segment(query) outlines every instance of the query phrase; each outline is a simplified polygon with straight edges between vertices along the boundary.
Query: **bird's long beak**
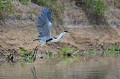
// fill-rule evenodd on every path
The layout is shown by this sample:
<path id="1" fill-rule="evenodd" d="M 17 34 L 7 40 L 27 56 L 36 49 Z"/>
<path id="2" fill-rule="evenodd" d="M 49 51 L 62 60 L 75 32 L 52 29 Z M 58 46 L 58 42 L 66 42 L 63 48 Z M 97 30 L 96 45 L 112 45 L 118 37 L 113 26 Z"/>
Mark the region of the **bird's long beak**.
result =
<path id="1" fill-rule="evenodd" d="M 68 32 L 66 33 L 70 33 L 72 32 Z"/>
<path id="2" fill-rule="evenodd" d="M 68 34 L 72 33 L 68 31 L 69 32 L 65 32 Z"/>

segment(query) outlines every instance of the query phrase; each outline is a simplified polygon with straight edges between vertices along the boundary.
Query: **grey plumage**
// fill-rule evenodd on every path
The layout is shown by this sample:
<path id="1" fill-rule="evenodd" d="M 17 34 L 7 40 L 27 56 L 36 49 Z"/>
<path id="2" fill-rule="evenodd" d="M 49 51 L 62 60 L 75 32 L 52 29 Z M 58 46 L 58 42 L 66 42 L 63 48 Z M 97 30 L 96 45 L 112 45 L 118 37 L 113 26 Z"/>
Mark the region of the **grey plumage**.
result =
<path id="1" fill-rule="evenodd" d="M 43 8 L 41 11 L 41 16 L 39 16 L 37 22 L 37 26 L 39 34 L 38 38 L 42 41 L 40 42 L 44 42 L 52 38 L 51 36 L 52 28 L 52 20 L 51 15 L 52 17 L 51 12 L 51 10 L 47 8 Z M 50 26 L 50 24 L 51 24 L 51 25 Z"/>
<path id="2" fill-rule="evenodd" d="M 54 39 L 51 33 L 52 33 L 52 10 L 48 8 L 42 8 L 41 13 L 41 14 L 38 18 L 36 25 L 39 33 L 38 39 L 34 39 L 37 40 L 38 40 L 43 43 L 42 44 L 41 46 L 45 44 L 47 42 L 51 42 L 49 41 L 54 42 L 58 42 L 65 34 L 66 33 L 68 32 L 66 31 L 65 31 L 59 35 L 61 36 L 58 37 L 58 39 Z"/>

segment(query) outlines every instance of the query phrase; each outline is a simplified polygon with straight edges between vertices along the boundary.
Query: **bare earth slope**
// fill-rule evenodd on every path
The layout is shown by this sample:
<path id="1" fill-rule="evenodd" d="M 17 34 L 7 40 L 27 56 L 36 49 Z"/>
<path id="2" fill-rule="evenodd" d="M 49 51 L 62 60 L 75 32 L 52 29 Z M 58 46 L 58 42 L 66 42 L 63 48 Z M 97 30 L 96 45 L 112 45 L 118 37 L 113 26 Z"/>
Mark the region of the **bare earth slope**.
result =
<path id="1" fill-rule="evenodd" d="M 59 50 L 63 47 L 73 47 L 77 49 L 85 50 L 91 48 L 96 48 L 100 45 L 108 46 L 108 44 L 116 44 L 114 43 L 120 44 L 120 9 L 115 7 L 111 7 L 107 10 L 105 15 L 109 26 L 102 25 L 100 26 L 94 25 L 90 25 L 83 11 L 79 8 L 78 9 L 75 5 L 68 9 L 67 7 L 65 10 L 65 15 L 64 13 L 65 19 L 65 27 L 68 31 L 72 32 L 66 36 L 58 43 L 53 43 L 51 46 L 49 45 L 40 48 L 40 51 L 45 51 L 49 46 L 53 49 L 50 51 L 57 53 L 55 52 Z M 17 21 L 15 21 L 10 19 L 5 22 L 8 22 L 4 25 L 0 25 L 0 48 L 1 50 L 12 49 L 19 49 L 19 47 L 23 47 L 29 49 L 33 49 L 38 45 L 41 43 L 32 41 L 36 38 L 37 38 L 38 34 L 35 24 L 36 20 L 36 18 L 38 15 L 39 14 L 34 15 L 36 14 L 32 15 L 33 20 L 32 18 L 25 19 L 30 16 L 25 13 L 22 14 L 22 16 L 26 15 L 27 16 L 26 18 L 22 18 L 19 20 L 14 19 Z M 32 5 L 34 8 L 31 9 L 33 10 L 37 7 L 36 13 L 39 13 L 39 9 L 38 11 L 39 6 L 35 4 L 31 3 L 28 5 Z M 57 34 L 53 33 L 54 36 L 54 34 L 56 35 L 58 34 L 64 30 L 61 30 L 57 32 Z M 27 7 L 31 8 L 29 6 L 25 6 L 24 8 L 26 10 L 25 8 Z M 78 16 L 80 16 L 79 18 L 78 20 Z M 18 9 L 20 7 L 19 5 Z M 71 5 L 73 5 L 72 3 Z M 77 14 L 76 12 L 77 10 Z"/>

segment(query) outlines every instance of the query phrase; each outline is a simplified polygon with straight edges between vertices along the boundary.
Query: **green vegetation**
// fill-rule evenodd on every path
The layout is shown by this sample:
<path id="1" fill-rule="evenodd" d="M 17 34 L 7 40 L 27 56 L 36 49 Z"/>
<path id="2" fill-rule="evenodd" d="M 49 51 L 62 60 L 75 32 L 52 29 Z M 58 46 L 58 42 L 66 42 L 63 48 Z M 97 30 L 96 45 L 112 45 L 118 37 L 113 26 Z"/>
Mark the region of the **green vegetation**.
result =
<path id="1" fill-rule="evenodd" d="M 22 61 L 29 62 L 34 62 L 36 59 L 36 54 L 34 54 L 32 50 L 28 50 L 22 47 L 20 49 L 20 53 L 18 54 L 22 57 Z"/>
<path id="2" fill-rule="evenodd" d="M 3 19 L 9 15 L 9 14 L 14 13 L 14 9 L 15 7 L 13 3 L 11 2 L 14 0 L 0 0 L 0 19 L 3 20 L 5 20 Z M 23 4 L 27 4 L 30 0 L 21 0 L 19 1 Z M 18 17 L 16 18 L 19 19 L 20 17 L 20 15 L 16 14 L 14 15 Z"/>
<path id="3" fill-rule="evenodd" d="M 1 16 L 0 19 L 4 19 L 2 18 L 1 17 L 7 17 L 9 13 L 13 13 L 14 12 L 13 8 L 13 4 L 12 4 L 11 0 L 0 0 L 0 16 Z"/>
<path id="4" fill-rule="evenodd" d="M 114 45 L 116 46 L 112 46 L 108 48 L 105 52 L 105 55 L 108 56 L 116 57 L 120 57 L 120 46 L 118 45 Z"/>
<path id="5" fill-rule="evenodd" d="M 56 22 L 57 25 L 55 26 L 59 26 L 63 25 L 63 21 L 61 16 L 62 16 L 64 9 L 64 5 L 60 2 L 62 1 L 56 0 L 19 0 L 21 3 L 26 5 L 29 3 L 27 2 L 31 2 L 30 1 L 35 3 L 39 5 L 44 7 L 48 7 L 52 9 L 53 11 L 52 10 L 53 14 L 53 18 L 54 22 L 53 24 Z M 14 13 L 14 3 L 13 5 L 12 0 L 1 0 L 0 3 L 0 16 L 1 14 L 4 19 L 7 15 L 8 17 L 8 14 L 13 13 Z M 32 13 L 34 13 L 33 11 Z"/>
<path id="6" fill-rule="evenodd" d="M 65 47 L 67 48 L 62 48 L 61 53 L 63 56 L 68 57 L 74 56 L 78 56 L 79 52 L 79 50 L 74 50 L 71 48 Z"/>
<path id="7" fill-rule="evenodd" d="M 20 0 L 21 3 L 27 5 L 25 4 L 29 4 L 27 3 L 31 1 L 32 0 Z"/>
<path id="8" fill-rule="evenodd" d="M 85 57 L 89 58 L 93 58 L 98 55 L 96 53 L 94 49 L 88 49 L 86 52 L 82 50 L 82 51 L 77 50 L 73 48 L 65 47 L 66 48 L 62 48 L 60 52 L 59 51 L 57 55 L 55 55 L 51 52 L 46 52 L 46 56 L 45 54 L 44 56 L 50 59 L 54 59 L 54 58 L 56 59 L 57 58 L 63 61 L 68 62 L 79 60 L 80 56 L 81 58 Z M 22 47 L 19 49 L 18 55 L 22 58 L 20 59 L 22 63 L 31 63 L 35 62 L 36 58 L 36 54 L 37 54 L 38 47 L 37 47 L 33 50 L 28 50 Z M 120 57 L 120 45 L 113 45 L 111 46 L 107 49 L 103 51 L 102 52 L 103 55 L 101 56 L 108 57 Z M 8 62 L 14 62 L 14 60 L 13 60 L 15 55 L 11 52 L 6 52 L 8 53 L 4 54 L 5 57 Z M 100 52 L 99 57 L 101 57 L 100 53 L 101 54 Z M 97 53 L 99 53 L 99 49 L 98 51 Z"/>
<path id="9" fill-rule="evenodd" d="M 82 9 L 85 13 L 90 23 L 90 24 L 95 25 L 93 24 L 98 25 L 108 25 L 108 24 L 104 15 L 106 7 L 104 0 L 75 0 L 75 4 L 79 7 L 82 8 Z"/>
<path id="10" fill-rule="evenodd" d="M 32 51 L 28 51 L 28 50 L 22 47 L 20 47 L 20 54 L 18 54 L 22 57 L 26 57 L 32 55 Z"/>
<path id="11" fill-rule="evenodd" d="M 96 54 L 94 50 L 93 49 L 89 49 L 91 50 L 88 50 L 88 57 L 95 57 Z"/>
<path id="12" fill-rule="evenodd" d="M 47 54 L 48 58 L 52 59 L 53 58 L 55 57 L 53 56 L 52 52 L 48 52 Z"/>
<path id="13" fill-rule="evenodd" d="M 67 48 L 62 48 L 61 53 L 63 56 L 68 56 L 66 55 L 71 54 L 70 51 L 71 53 L 71 49 L 66 47 Z"/>
<path id="14" fill-rule="evenodd" d="M 98 15 L 103 15 L 106 7 L 103 0 L 76 0 L 76 4 L 79 6 L 80 6 L 86 10 L 87 12 L 92 13 Z"/>
<path id="15" fill-rule="evenodd" d="M 16 18 L 16 19 L 20 20 L 21 16 L 21 14 L 19 13 L 14 13 L 14 15 Z"/>
<path id="16" fill-rule="evenodd" d="M 90 10 L 92 14 L 92 12 L 99 15 L 100 15 L 104 14 L 105 8 L 106 7 L 103 0 L 84 0 L 86 6 L 89 10 L 89 12 Z"/>
<path id="17" fill-rule="evenodd" d="M 10 53 L 6 55 L 6 60 L 9 62 L 13 62 L 13 57 L 14 59 L 13 54 Z"/>
<path id="18" fill-rule="evenodd" d="M 62 49 L 58 54 L 58 57 L 62 59 L 62 61 L 70 62 L 72 60 L 76 60 L 77 59 L 79 54 L 79 50 L 77 50 L 67 47 L 63 48 Z"/>
<path id="19" fill-rule="evenodd" d="M 73 53 L 73 56 L 78 56 L 79 52 L 79 50 L 75 50 Z"/>

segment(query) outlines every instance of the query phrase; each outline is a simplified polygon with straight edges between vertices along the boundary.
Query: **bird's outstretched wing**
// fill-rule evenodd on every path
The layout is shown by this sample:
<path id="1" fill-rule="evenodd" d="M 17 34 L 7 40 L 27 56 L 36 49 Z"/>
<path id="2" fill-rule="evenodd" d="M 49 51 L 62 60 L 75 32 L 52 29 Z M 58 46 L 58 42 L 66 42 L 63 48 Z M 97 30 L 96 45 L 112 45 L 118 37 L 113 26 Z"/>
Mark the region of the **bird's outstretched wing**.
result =
<path id="1" fill-rule="evenodd" d="M 52 14 L 51 9 L 47 8 L 42 8 L 41 13 L 41 14 L 38 18 L 37 22 L 37 26 L 39 34 L 38 38 L 40 39 L 44 39 L 44 41 L 45 41 L 51 38 L 52 24 Z"/>

